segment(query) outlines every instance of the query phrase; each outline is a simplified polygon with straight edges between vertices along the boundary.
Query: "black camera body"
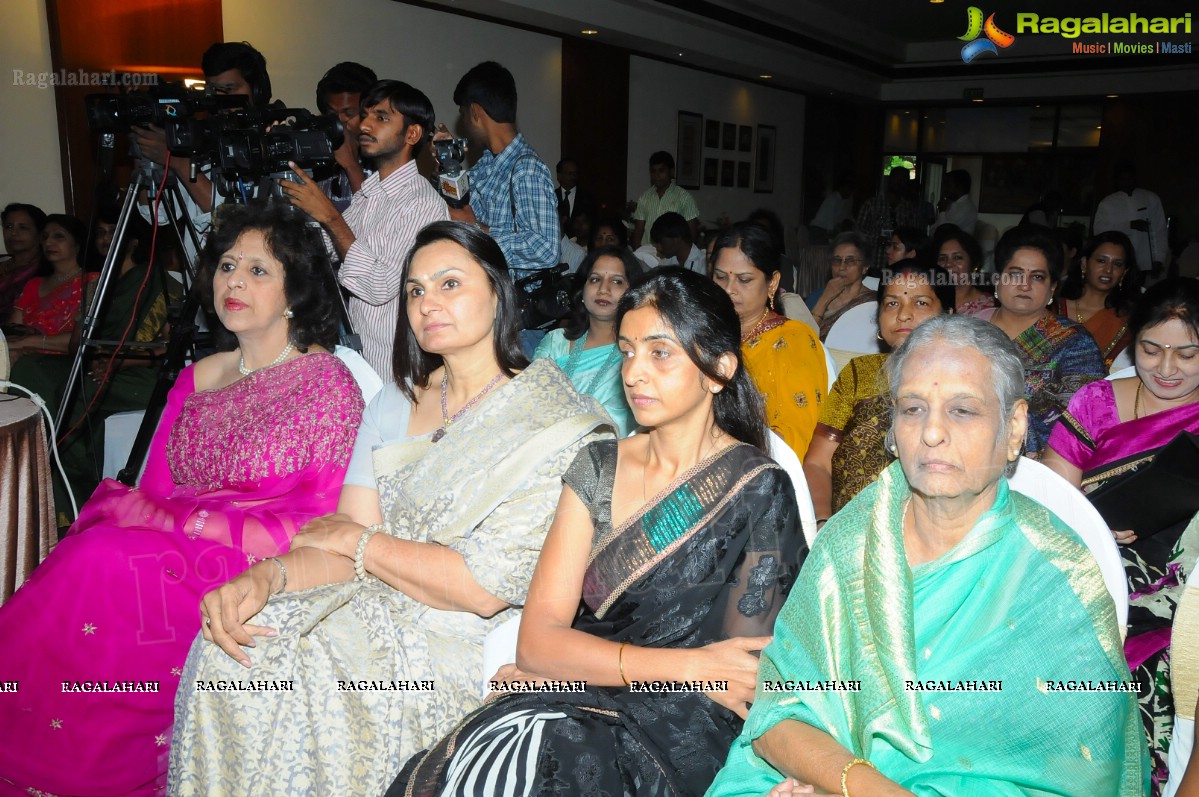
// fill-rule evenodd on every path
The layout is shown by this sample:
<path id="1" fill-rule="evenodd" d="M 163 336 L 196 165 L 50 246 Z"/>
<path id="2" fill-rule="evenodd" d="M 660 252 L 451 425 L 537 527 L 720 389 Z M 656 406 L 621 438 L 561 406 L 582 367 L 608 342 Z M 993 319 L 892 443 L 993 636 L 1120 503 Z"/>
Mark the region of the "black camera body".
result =
<path id="1" fill-rule="evenodd" d="M 462 208 L 468 204 L 470 198 L 468 173 L 465 168 L 467 141 L 461 138 L 452 138 L 432 141 L 439 166 L 437 177 L 439 191 L 452 208 Z"/>

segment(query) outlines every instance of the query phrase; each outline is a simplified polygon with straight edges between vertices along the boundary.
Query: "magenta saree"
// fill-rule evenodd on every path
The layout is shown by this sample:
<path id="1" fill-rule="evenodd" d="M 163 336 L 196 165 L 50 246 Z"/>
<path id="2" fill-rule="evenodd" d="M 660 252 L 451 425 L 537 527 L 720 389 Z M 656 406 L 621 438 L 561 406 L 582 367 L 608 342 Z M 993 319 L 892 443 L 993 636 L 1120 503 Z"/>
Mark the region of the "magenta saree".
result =
<path id="1" fill-rule="evenodd" d="M 86 504 L 72 530 L 0 612 L 0 680 L 18 682 L 18 692 L 0 694 L 0 794 L 109 795 L 164 794 L 175 695 L 187 651 L 200 627 L 199 604 L 203 595 L 263 558 L 285 552 L 298 528 L 311 517 L 334 511 L 362 412 L 362 396 L 348 370 L 332 354 L 314 353 L 262 371 L 220 390 L 195 392 L 193 369 L 184 370 L 172 389 L 138 489 L 105 480 Z"/>
<path id="2" fill-rule="evenodd" d="M 1131 671 L 1142 686 L 1139 696 L 1141 716 L 1148 739 L 1152 769 L 1152 796 L 1158 795 L 1168 776 L 1166 764 L 1174 714 L 1174 703 L 1170 688 L 1169 649 L 1174 611 L 1188 575 L 1194 567 L 1198 551 L 1186 548 L 1183 536 L 1185 522 L 1120 547 L 1129 588 L 1129 619 L 1125 652 Z M 1121 422 L 1111 382 L 1104 380 L 1085 385 L 1076 392 L 1049 439 L 1049 446 L 1083 472 L 1082 484 L 1084 493 L 1130 476 L 1182 431 L 1199 432 L 1199 403 Z"/>

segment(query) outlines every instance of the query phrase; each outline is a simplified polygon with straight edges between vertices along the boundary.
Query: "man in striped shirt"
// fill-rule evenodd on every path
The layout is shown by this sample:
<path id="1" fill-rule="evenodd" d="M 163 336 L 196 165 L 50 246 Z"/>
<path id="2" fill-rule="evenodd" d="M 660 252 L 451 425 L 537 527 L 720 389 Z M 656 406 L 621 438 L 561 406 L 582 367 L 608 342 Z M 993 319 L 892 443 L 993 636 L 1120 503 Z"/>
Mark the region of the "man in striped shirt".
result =
<path id="1" fill-rule="evenodd" d="M 340 261 L 338 281 L 349 294 L 348 307 L 351 324 L 363 340 L 363 356 L 385 381 L 392 379 L 392 352 L 398 313 L 403 311 L 401 269 L 418 231 L 433 221 L 449 219 L 446 203 L 428 181 L 419 174 L 415 159 L 433 133 L 434 110 L 427 96 L 404 82 L 383 79 L 363 97 L 359 138 L 360 153 L 373 161 L 377 172 L 366 178 L 343 217 L 314 182 L 293 165 L 302 183 L 280 181 L 287 198 L 323 226 Z"/>

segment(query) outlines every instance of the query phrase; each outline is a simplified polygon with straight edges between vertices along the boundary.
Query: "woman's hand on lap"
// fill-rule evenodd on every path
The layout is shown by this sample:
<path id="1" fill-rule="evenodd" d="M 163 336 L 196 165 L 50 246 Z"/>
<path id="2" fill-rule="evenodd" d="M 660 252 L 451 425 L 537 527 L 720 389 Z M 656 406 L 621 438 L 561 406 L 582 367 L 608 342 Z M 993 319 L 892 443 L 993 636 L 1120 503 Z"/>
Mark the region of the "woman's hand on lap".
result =
<path id="1" fill-rule="evenodd" d="M 757 681 L 758 657 L 749 651 L 760 651 L 770 643 L 772 637 L 737 637 L 711 644 L 699 649 L 703 657 L 693 680 L 714 681 L 728 681 L 728 691 L 715 691 L 706 693 L 713 701 L 731 710 L 744 720 L 748 714 L 747 704 L 753 701 Z"/>
<path id="2" fill-rule="evenodd" d="M 1137 541 L 1137 537 L 1135 531 L 1131 530 L 1113 530 L 1112 531 L 1113 536 L 1118 544 L 1123 545 L 1127 545 Z"/>
<path id="3" fill-rule="evenodd" d="M 203 620 L 202 633 L 205 639 L 215 643 L 226 653 L 245 667 L 250 668 L 250 660 L 240 646 L 255 647 L 254 636 L 274 636 L 278 633 L 272 628 L 248 624 L 245 621 L 257 615 L 266 604 L 273 590 L 273 580 L 278 569 L 275 563 L 268 561 L 255 566 L 218 588 L 206 594 L 201 602 L 201 612 Z"/>
<path id="4" fill-rule="evenodd" d="M 792 795 L 824 795 L 827 793 L 821 792 L 817 792 L 813 786 L 801 784 L 793 778 L 786 778 L 785 780 L 774 787 L 765 797 L 792 797 Z"/>

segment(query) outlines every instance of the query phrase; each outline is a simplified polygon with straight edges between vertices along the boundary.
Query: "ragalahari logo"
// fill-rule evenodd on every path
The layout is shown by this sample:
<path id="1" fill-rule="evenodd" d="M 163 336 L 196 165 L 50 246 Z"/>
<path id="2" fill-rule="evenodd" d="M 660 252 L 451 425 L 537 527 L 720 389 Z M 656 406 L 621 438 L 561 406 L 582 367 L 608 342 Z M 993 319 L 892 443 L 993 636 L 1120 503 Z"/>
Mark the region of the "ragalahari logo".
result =
<path id="1" fill-rule="evenodd" d="M 982 10 L 977 7 L 971 6 L 967 10 L 968 27 L 966 33 L 958 38 L 968 43 L 962 48 L 961 54 L 964 63 L 969 63 L 982 53 L 987 52 L 998 55 L 998 48 L 1007 48 L 1015 41 L 1014 36 L 999 29 L 995 23 L 993 13 L 986 18 L 985 23 Z M 978 38 L 985 33 L 985 38 Z"/>

